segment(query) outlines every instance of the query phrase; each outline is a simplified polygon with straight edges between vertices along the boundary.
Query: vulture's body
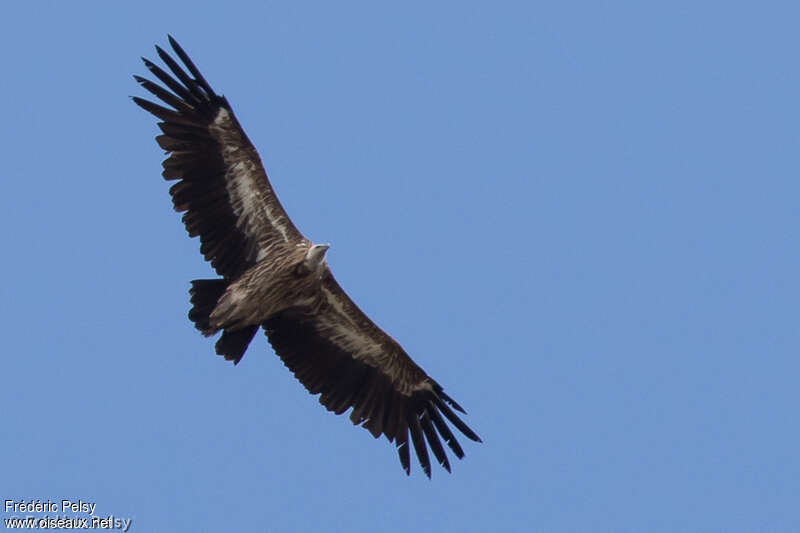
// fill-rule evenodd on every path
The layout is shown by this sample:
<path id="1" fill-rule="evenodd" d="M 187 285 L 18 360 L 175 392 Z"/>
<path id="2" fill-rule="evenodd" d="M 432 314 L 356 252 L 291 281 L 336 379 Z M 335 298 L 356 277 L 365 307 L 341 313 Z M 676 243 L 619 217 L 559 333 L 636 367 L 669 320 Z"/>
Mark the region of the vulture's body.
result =
<path id="1" fill-rule="evenodd" d="M 369 430 L 376 437 L 383 435 L 396 444 L 403 468 L 410 472 L 409 435 L 424 472 L 430 477 L 429 447 L 442 467 L 451 470 L 440 436 L 458 458 L 464 455 L 445 419 L 474 441 L 480 440 L 450 408 L 464 412 L 424 371 L 411 360 L 399 344 L 363 314 L 336 282 L 324 259 L 329 245 L 315 245 L 305 238 L 289 219 L 273 191 L 257 153 L 237 121 L 226 99 L 215 93 L 179 45 L 170 37 L 170 44 L 188 72 L 159 47 L 155 48 L 172 75 L 145 59 L 144 63 L 165 87 L 136 76 L 138 82 L 169 107 L 135 97 L 134 102 L 160 119 L 161 134 L 155 139 L 171 155 L 163 162 L 165 180 L 176 180 L 170 191 L 176 211 L 184 212 L 183 221 L 191 237 L 200 236 L 201 252 L 222 278 L 192 281 L 190 319 L 205 336 L 223 332 L 216 344 L 217 353 L 238 364 L 259 327 L 264 330 L 277 354 L 311 394 L 320 394 L 320 403 L 338 415 L 352 407 L 351 420 Z"/>

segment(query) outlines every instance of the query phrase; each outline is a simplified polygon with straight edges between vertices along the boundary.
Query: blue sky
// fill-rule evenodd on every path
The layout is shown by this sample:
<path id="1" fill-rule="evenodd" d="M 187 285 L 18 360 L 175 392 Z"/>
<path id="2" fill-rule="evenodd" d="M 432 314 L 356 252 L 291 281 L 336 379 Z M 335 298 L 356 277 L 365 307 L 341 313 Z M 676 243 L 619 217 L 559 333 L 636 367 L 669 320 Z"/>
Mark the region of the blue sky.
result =
<path id="1" fill-rule="evenodd" d="M 800 531 L 800 432 L 798 428 L 800 217 L 798 18 L 796 3 L 689 2 L 421 3 L 390 7 L 371 2 L 162 3 L 142 3 L 47 3 L 6 5 L 0 31 L 4 73 L 0 220 L 4 229 L 0 318 L 4 338 L 0 494 L 3 499 L 80 499 L 97 503 L 97 513 L 133 519 L 131 531 L 664 531 Z M 216 90 L 225 94 L 260 153 L 279 197 L 300 230 L 315 241 L 333 243 L 327 258 L 341 284 L 369 316 L 390 333 L 470 413 L 465 419 L 485 443 L 463 442 L 467 457 L 428 480 L 415 466 L 407 479 L 390 444 L 325 411 L 289 373 L 259 334 L 238 368 L 220 359 L 187 320 L 189 280 L 212 275 L 174 213 L 161 174 L 156 122 L 127 98 L 144 94 L 131 77 L 169 32 L 178 38 Z"/>

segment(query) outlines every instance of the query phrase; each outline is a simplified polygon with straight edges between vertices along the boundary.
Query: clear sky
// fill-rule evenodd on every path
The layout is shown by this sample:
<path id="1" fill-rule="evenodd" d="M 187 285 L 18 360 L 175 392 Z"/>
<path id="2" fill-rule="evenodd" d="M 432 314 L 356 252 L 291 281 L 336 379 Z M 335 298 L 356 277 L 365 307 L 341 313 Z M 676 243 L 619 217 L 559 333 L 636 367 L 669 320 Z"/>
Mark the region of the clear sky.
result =
<path id="1" fill-rule="evenodd" d="M 96 502 L 96 515 L 133 519 L 132 532 L 436 531 L 440 532 L 800 531 L 799 389 L 800 149 L 800 11 L 795 2 L 402 2 L 262 2 L 217 4 L 141 1 L 8 3 L 0 23 L 3 118 L 0 223 L 4 229 L 0 317 L 3 341 L 0 495 L 4 499 Z M 260 153 L 279 197 L 300 230 L 315 242 L 331 242 L 328 263 L 352 298 L 464 407 L 483 444 L 462 440 L 467 456 L 448 474 L 437 466 L 430 481 L 416 467 L 405 477 L 392 445 L 325 411 L 280 362 L 260 333 L 238 367 L 221 360 L 187 320 L 189 280 L 213 275 L 171 208 L 153 119 L 128 99 L 145 93 L 132 79 L 169 32 L 179 39 L 216 90 L 225 94 Z"/>

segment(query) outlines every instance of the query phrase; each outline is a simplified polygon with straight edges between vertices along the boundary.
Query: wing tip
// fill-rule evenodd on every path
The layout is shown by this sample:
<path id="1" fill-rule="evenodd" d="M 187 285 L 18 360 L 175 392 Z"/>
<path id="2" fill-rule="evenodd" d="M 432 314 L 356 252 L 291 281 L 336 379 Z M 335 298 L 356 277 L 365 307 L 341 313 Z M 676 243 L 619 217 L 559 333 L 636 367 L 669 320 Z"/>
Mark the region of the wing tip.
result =
<path id="1" fill-rule="evenodd" d="M 443 388 L 436 382 L 435 392 L 452 407 L 463 414 L 468 414 L 454 399 L 444 392 Z"/>
<path id="2" fill-rule="evenodd" d="M 170 45 L 176 52 L 180 54 L 183 53 L 183 49 L 178 42 L 172 35 L 168 33 L 167 36 L 168 41 Z"/>

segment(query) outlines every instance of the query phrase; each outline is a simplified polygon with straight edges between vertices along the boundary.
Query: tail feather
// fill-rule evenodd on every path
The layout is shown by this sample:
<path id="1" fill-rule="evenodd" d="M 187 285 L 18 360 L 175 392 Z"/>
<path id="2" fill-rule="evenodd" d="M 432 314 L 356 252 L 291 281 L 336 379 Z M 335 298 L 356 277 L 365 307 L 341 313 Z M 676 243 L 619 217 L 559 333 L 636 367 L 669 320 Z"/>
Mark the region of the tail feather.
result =
<path id="1" fill-rule="evenodd" d="M 230 330 L 224 330 L 222 335 L 215 345 L 216 353 L 223 356 L 226 360 L 230 360 L 237 364 L 241 359 L 249 344 L 253 338 L 259 326 L 255 325 L 232 331 Z"/>
<path id="2" fill-rule="evenodd" d="M 193 322 L 198 330 L 206 336 L 214 335 L 218 330 L 210 325 L 210 315 L 214 309 L 219 299 L 229 285 L 229 281 L 222 279 L 207 279 L 203 280 L 191 280 L 190 299 L 193 306 L 188 315 L 189 319 Z"/>
<path id="3" fill-rule="evenodd" d="M 188 314 L 189 318 L 203 335 L 210 336 L 218 332 L 220 328 L 210 325 L 210 315 L 214 310 L 219 300 L 229 285 L 229 281 L 224 279 L 191 280 L 190 299 L 193 306 Z M 215 347 L 217 354 L 224 356 L 226 360 L 231 360 L 236 364 L 240 361 L 259 326 L 255 325 L 233 330 L 225 328 Z"/>

